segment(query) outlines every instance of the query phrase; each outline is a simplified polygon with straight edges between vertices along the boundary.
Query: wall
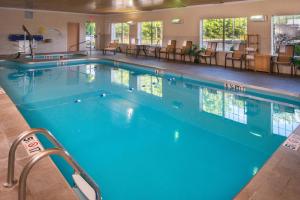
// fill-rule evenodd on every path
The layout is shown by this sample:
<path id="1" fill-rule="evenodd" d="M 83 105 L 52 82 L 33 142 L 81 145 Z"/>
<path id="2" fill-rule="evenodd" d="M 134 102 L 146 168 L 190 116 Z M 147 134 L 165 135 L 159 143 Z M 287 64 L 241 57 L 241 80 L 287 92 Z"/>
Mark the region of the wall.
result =
<path id="1" fill-rule="evenodd" d="M 195 43 L 199 43 L 200 25 L 200 20 L 204 18 L 238 17 L 248 17 L 254 15 L 262 14 L 268 16 L 267 22 L 254 22 L 248 21 L 248 34 L 259 34 L 261 42 L 260 52 L 268 55 L 271 51 L 271 19 L 272 15 L 277 15 L 300 14 L 300 0 L 252 0 L 250 1 L 238 2 L 221 4 L 197 6 L 181 8 L 144 12 L 139 12 L 128 14 L 105 15 L 105 33 L 106 43 L 110 42 L 110 24 L 114 22 L 126 22 L 130 20 L 136 22 L 154 20 L 163 20 L 163 37 L 164 39 L 163 44 L 165 45 L 169 39 L 176 39 L 180 46 L 184 40 L 191 40 Z M 172 24 L 170 20 L 174 18 L 181 18 L 185 22 L 182 24 Z M 136 36 L 136 23 L 131 27 L 134 33 L 129 34 L 133 37 Z"/>
<path id="2" fill-rule="evenodd" d="M 95 15 L 81 14 L 60 12 L 44 11 L 34 11 L 33 19 L 25 19 L 24 14 L 24 10 L 18 9 L 12 9 L 0 8 L 0 50 L 0 54 L 12 54 L 17 52 L 17 42 L 11 42 L 7 39 L 9 34 L 23 34 L 22 27 L 23 23 L 27 27 L 32 34 L 39 34 L 41 26 L 45 29 L 44 38 L 51 38 L 52 42 L 47 44 L 40 41 L 37 46 L 36 52 L 40 53 L 47 52 L 56 52 L 67 51 L 67 22 L 76 22 L 80 23 L 80 41 L 85 41 L 85 22 L 89 20 L 91 16 L 96 23 L 97 31 L 96 31 L 98 38 L 96 42 L 98 48 L 100 48 L 103 37 L 104 29 L 103 25 L 104 21 L 104 17 L 100 15 Z M 80 50 L 85 50 L 85 44 L 80 45 Z M 60 31 L 55 31 L 54 29 L 58 30 Z"/>

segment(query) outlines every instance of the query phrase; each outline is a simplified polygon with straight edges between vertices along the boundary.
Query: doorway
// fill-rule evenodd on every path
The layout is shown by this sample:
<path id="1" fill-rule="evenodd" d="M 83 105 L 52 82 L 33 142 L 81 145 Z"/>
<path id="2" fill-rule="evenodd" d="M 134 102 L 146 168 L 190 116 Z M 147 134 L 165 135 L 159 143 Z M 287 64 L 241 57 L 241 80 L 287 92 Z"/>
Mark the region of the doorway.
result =
<path id="1" fill-rule="evenodd" d="M 70 51 L 79 51 L 79 27 L 80 27 L 79 23 L 70 23 L 70 21 L 67 25 L 67 38 L 68 36 L 67 43 L 67 50 Z"/>
<path id="2" fill-rule="evenodd" d="M 96 23 L 91 21 L 87 21 L 89 22 L 86 22 L 85 26 L 86 32 L 86 48 L 89 49 L 95 49 L 96 47 Z"/>

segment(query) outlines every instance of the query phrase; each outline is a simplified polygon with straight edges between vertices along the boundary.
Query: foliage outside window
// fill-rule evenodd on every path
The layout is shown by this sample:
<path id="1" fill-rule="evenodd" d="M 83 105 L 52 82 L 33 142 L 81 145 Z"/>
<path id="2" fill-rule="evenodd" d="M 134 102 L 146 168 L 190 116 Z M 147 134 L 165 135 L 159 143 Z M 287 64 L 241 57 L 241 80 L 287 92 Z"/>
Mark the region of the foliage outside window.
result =
<path id="1" fill-rule="evenodd" d="M 114 83 L 128 87 L 129 87 L 129 74 L 130 74 L 128 70 L 120 69 L 112 69 L 111 72 L 111 82 Z"/>
<path id="2" fill-rule="evenodd" d="M 300 42 L 300 15 L 290 15 L 288 16 L 274 16 L 272 17 L 273 37 L 272 36 L 273 44 L 273 53 L 279 52 L 278 51 L 280 45 L 295 44 L 299 44 Z M 300 56 L 300 47 L 298 46 L 297 46 L 295 51 L 296 55 Z"/>
<path id="3" fill-rule="evenodd" d="M 125 23 L 113 23 L 111 27 L 111 38 L 112 40 L 116 40 L 120 43 L 127 44 L 129 44 L 129 24 Z"/>
<path id="4" fill-rule="evenodd" d="M 139 42 L 140 44 L 153 45 L 161 45 L 162 43 L 162 21 L 151 21 L 147 22 L 142 22 L 138 23 L 138 34 Z"/>
<path id="5" fill-rule="evenodd" d="M 246 35 L 247 35 L 247 18 L 222 18 L 220 19 L 203 19 L 201 22 L 201 47 L 206 47 L 208 42 L 218 42 L 218 49 L 216 50 L 223 50 L 228 51 L 234 46 L 240 43 L 244 40 Z"/>
<path id="6" fill-rule="evenodd" d="M 95 48 L 95 43 L 96 27 L 96 23 L 94 22 L 86 22 L 85 26 L 86 34 L 86 48 L 90 48 L 90 44 L 92 48 Z"/>
<path id="7" fill-rule="evenodd" d="M 141 91 L 145 92 L 149 94 L 151 94 L 155 96 L 161 97 L 163 96 L 162 89 L 162 78 L 154 76 L 146 75 L 141 75 L 143 76 L 138 76 L 138 90 Z"/>

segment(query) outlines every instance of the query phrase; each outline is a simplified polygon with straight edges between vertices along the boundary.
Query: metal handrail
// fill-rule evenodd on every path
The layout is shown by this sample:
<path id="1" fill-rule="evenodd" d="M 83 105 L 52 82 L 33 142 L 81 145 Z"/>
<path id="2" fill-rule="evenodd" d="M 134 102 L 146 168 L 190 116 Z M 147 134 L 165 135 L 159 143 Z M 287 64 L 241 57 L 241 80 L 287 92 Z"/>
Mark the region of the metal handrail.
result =
<path id="1" fill-rule="evenodd" d="M 22 140 L 31 135 L 39 133 L 43 135 L 53 143 L 56 147 L 63 148 L 63 147 L 48 130 L 41 128 L 36 128 L 32 129 L 25 131 L 18 136 L 12 144 L 9 151 L 8 159 L 7 178 L 7 182 L 3 184 L 5 187 L 10 188 L 14 186 L 17 182 L 18 181 L 14 179 L 15 158 L 15 153 L 18 146 Z"/>
<path id="2" fill-rule="evenodd" d="M 101 194 L 100 190 L 98 186 L 95 182 L 79 165 L 69 154 L 54 136 L 48 130 L 41 128 L 34 128 L 29 130 L 25 131 L 18 136 L 13 143 L 9 151 L 8 161 L 7 178 L 7 182 L 3 184 L 4 186 L 5 187 L 10 188 L 14 186 L 17 182 L 18 181 L 14 179 L 15 153 L 18 146 L 22 140 L 31 135 L 39 133 L 42 134 L 50 140 L 52 144 L 56 146 L 58 148 L 54 148 L 54 149 L 63 151 L 65 156 L 60 155 L 65 158 L 69 164 L 72 163 L 71 166 L 74 168 L 75 172 L 80 174 L 82 178 L 86 180 L 95 191 L 96 195 L 96 200 L 101 200 Z M 39 160 L 45 156 L 40 157 L 39 155 L 44 155 L 45 153 L 43 152 L 48 152 L 48 150 L 45 150 L 38 153 L 31 158 L 28 164 L 24 167 L 23 171 L 25 171 L 26 167 L 32 162 L 30 161 L 37 159 L 32 165 L 33 165 Z M 22 191 L 26 193 L 26 178 L 28 174 L 27 174 L 25 178 L 25 191 Z M 22 172 L 20 179 L 20 189 L 21 187 L 21 180 L 23 172 Z"/>
<path id="3" fill-rule="evenodd" d="M 69 49 L 78 45 L 78 46 L 85 43 L 90 42 L 90 46 L 89 50 L 90 56 L 92 52 L 92 41 L 90 40 L 85 40 L 81 42 L 79 42 L 68 47 Z"/>
<path id="4" fill-rule="evenodd" d="M 74 169 L 75 173 L 77 173 L 85 178 L 87 177 L 84 177 L 86 174 L 82 174 L 82 170 L 79 166 L 66 151 L 60 148 L 53 148 L 41 152 L 33 156 L 26 165 L 23 170 L 20 177 L 20 181 L 18 195 L 18 199 L 21 200 L 26 200 L 26 184 L 28 175 L 35 164 L 40 160 L 50 155 L 58 155 L 64 158 L 70 166 Z M 91 188 L 92 186 L 95 191 L 96 195 L 96 200 L 101 200 L 101 195 L 97 185 L 95 183 L 96 188 L 95 189 L 92 184 Z"/>
<path id="5" fill-rule="evenodd" d="M 24 36 L 24 40 L 26 40 L 26 34 L 27 34 L 29 38 L 29 42 L 30 54 L 33 59 L 33 52 L 32 43 L 31 42 L 33 41 L 33 37 L 24 24 L 23 26 L 22 24 L 22 29 L 23 29 L 25 33 Z"/>

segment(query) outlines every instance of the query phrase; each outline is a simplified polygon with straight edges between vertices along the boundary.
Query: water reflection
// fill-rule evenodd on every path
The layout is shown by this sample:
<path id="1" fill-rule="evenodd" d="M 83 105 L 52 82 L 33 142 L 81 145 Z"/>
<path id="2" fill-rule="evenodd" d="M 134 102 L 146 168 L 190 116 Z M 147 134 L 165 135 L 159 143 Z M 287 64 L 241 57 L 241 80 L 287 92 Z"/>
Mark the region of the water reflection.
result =
<path id="1" fill-rule="evenodd" d="M 90 83 L 94 81 L 96 77 L 95 66 L 96 65 L 92 64 L 90 65 L 86 65 L 85 68 L 85 72 L 87 75 L 87 81 Z"/>
<path id="2" fill-rule="evenodd" d="M 129 87 L 129 76 L 130 72 L 128 70 L 117 68 L 112 68 L 111 71 L 111 82 L 117 84 L 122 85 L 128 87 Z"/>
<path id="3" fill-rule="evenodd" d="M 273 133 L 276 134 L 284 136 L 287 136 L 299 125 L 300 121 L 300 110 L 291 107 L 283 106 L 279 104 L 272 104 L 272 125 Z"/>
<path id="4" fill-rule="evenodd" d="M 200 88 L 199 94 L 200 104 L 200 110 L 206 112 L 216 115 L 221 116 L 226 118 L 240 123 L 247 124 L 247 117 L 246 112 L 247 112 L 245 99 L 243 97 L 219 90 L 208 88 Z"/>
<path id="5" fill-rule="evenodd" d="M 230 128 L 234 129 L 238 126 L 241 132 L 248 133 L 251 137 L 262 138 L 268 135 L 274 134 L 286 137 L 300 124 L 300 111 L 298 107 L 285 103 L 278 102 L 271 99 L 264 99 L 242 93 L 235 93 L 225 90 L 206 86 L 202 84 L 184 80 L 176 79 L 167 79 L 150 74 L 141 74 L 136 70 L 133 74 L 130 70 L 94 64 L 69 66 L 45 69 L 31 70 L 16 70 L 5 68 L 0 75 L 0 81 L 4 88 L 8 87 L 17 104 L 22 104 L 43 101 L 48 99 L 63 98 L 69 97 L 73 95 L 81 95 L 90 92 L 96 92 L 98 96 L 99 91 L 108 92 L 112 94 L 117 94 L 124 95 L 124 98 L 169 114 L 184 121 L 212 129 L 215 128 L 213 124 L 219 124 L 221 134 L 228 134 L 226 130 Z M 136 111 L 134 105 L 129 105 L 126 111 L 128 121 L 131 121 L 133 115 Z M 179 138 L 179 133 L 175 133 L 174 139 Z M 128 91 L 129 88 L 133 88 L 130 93 Z M 151 95 L 158 98 L 149 98 Z"/>
<path id="6" fill-rule="evenodd" d="M 142 91 L 147 93 L 150 94 L 155 95 L 153 96 L 163 97 L 163 90 L 162 79 L 163 78 L 154 76 L 148 75 L 139 75 L 137 78 L 137 87 L 139 91 Z"/>

